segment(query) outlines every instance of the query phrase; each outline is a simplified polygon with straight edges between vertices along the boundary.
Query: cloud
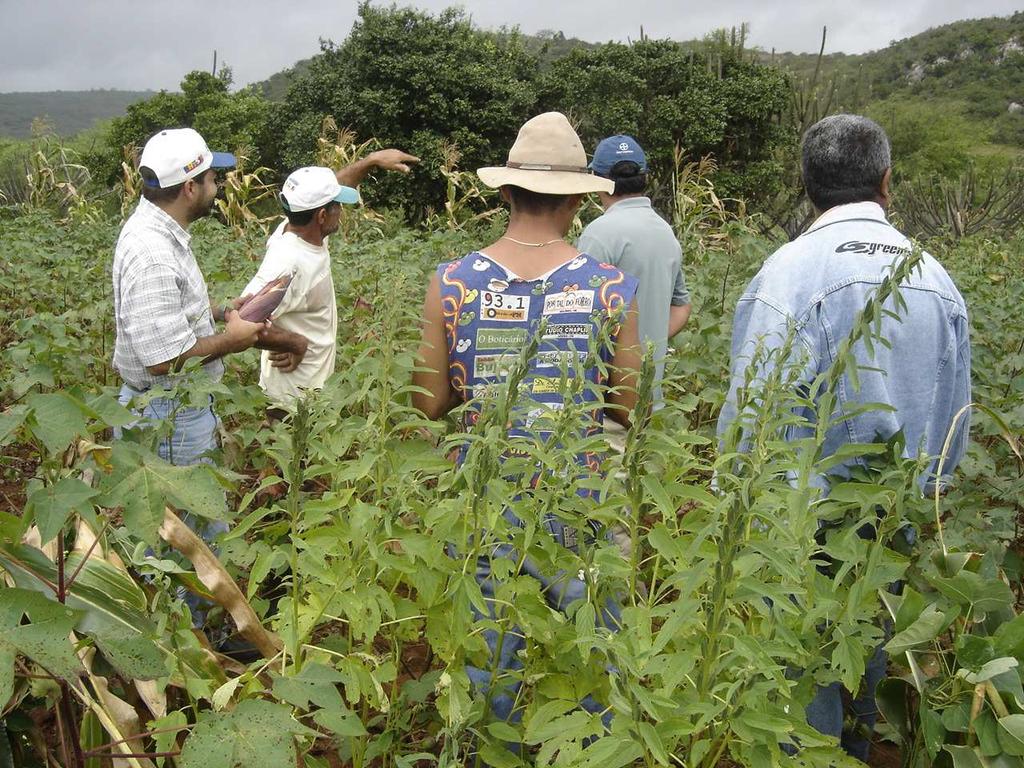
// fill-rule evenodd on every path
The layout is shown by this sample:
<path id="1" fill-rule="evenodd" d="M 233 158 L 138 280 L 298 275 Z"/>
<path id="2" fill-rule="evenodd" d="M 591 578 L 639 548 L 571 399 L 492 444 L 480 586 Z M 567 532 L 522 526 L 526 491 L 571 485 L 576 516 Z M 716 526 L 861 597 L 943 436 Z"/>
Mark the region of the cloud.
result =
<path id="1" fill-rule="evenodd" d="M 347 36 L 357 15 L 357 2 L 305 2 L 286 5 L 268 0 L 177 0 L 172 4 L 117 0 L 42 0 L 30 4 L 21 0 L 0 0 L 0 16 L 6 21 L 0 39 L 0 91 L 71 90 L 94 88 L 175 89 L 187 71 L 211 68 L 215 49 L 220 62 L 231 65 L 237 85 L 258 81 L 318 52 L 321 37 L 339 42 Z M 713 29 L 751 23 L 749 44 L 780 51 L 817 51 L 823 25 L 829 28 L 827 51 L 857 53 L 884 47 L 890 42 L 965 16 L 962 0 L 867 0 L 839 5 L 808 0 L 732 0 L 696 7 L 673 0 L 635 0 L 627 5 L 609 0 L 590 0 L 586 3 L 552 3 L 548 0 L 521 0 L 514 4 L 469 0 L 460 4 L 480 27 L 517 26 L 529 33 L 550 29 L 591 41 L 638 39 L 641 29 L 651 38 L 697 39 Z M 972 16 L 1006 15 L 1018 9 L 1018 0 L 976 0 L 968 8 Z M 453 3 L 442 0 L 419 0 L 415 5 L 435 12 Z"/>

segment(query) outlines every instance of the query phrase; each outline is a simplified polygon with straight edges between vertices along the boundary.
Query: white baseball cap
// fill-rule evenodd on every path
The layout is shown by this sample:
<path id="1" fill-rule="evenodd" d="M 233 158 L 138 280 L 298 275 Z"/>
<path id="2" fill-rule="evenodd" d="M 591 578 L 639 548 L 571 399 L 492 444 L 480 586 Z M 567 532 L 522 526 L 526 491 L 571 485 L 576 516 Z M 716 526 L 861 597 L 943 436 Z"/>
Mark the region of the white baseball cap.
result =
<path id="1" fill-rule="evenodd" d="M 192 128 L 165 129 L 151 137 L 145 145 L 140 160 L 140 167 L 146 167 L 156 175 L 156 181 L 144 181 L 148 186 L 166 188 L 181 184 L 210 168 L 230 168 L 235 166 L 236 162 L 234 155 L 229 153 L 211 152 L 202 136 Z"/>
<path id="2" fill-rule="evenodd" d="M 332 202 L 351 204 L 358 203 L 360 198 L 356 189 L 342 185 L 338 182 L 334 171 L 326 167 L 311 166 L 301 168 L 293 172 L 285 181 L 280 195 L 281 205 L 289 212 L 299 212 L 313 210 Z"/>

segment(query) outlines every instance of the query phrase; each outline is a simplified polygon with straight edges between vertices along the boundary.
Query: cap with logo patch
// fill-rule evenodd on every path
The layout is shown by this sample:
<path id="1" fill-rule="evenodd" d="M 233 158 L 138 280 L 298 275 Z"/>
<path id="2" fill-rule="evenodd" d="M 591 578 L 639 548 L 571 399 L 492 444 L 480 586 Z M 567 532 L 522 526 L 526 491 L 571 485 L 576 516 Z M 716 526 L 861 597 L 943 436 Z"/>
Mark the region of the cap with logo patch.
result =
<path id="1" fill-rule="evenodd" d="M 642 173 L 647 170 L 646 155 L 639 144 L 633 137 L 626 135 L 616 135 L 604 139 L 596 147 L 590 166 L 594 173 L 601 176 L 607 177 L 618 162 L 629 161 L 636 163 Z"/>
<path id="2" fill-rule="evenodd" d="M 358 191 L 353 188 L 341 185 L 337 180 L 335 172 L 331 168 L 314 166 L 301 168 L 293 172 L 285 181 L 280 194 L 280 200 L 286 211 L 297 212 L 313 210 L 332 202 L 351 204 L 358 203 L 360 199 Z"/>
<path id="3" fill-rule="evenodd" d="M 192 128 L 163 130 L 151 137 L 145 145 L 140 160 L 140 168 L 148 168 L 154 175 L 156 179 L 146 179 L 144 183 L 151 187 L 167 188 L 182 184 L 187 180 L 195 177 L 210 168 L 232 168 L 237 163 L 232 153 L 212 152 L 201 135 Z"/>

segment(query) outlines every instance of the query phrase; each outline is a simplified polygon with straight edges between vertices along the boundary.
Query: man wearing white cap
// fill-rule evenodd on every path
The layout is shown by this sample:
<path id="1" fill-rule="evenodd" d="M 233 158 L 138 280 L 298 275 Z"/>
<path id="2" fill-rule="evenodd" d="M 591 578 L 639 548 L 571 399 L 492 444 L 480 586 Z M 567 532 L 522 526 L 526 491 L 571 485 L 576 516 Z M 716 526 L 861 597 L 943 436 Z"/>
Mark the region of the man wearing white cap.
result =
<path id="1" fill-rule="evenodd" d="M 386 148 L 336 172 L 326 167 L 306 167 L 295 171 L 285 181 L 279 198 L 286 217 L 268 240 L 266 254 L 259 269 L 243 291 L 244 295 L 255 294 L 268 283 L 282 276 L 292 275 L 287 292 L 272 316 L 273 326 L 261 334 L 260 347 L 266 347 L 261 357 L 260 385 L 273 405 L 268 414 L 273 418 L 282 416 L 306 390 L 322 387 L 334 370 L 337 329 L 337 310 L 327 237 L 339 229 L 342 204 L 356 204 L 360 198 L 355 187 L 372 168 L 405 172 L 419 159 L 398 150 Z"/>
<path id="2" fill-rule="evenodd" d="M 293 172 L 284 183 L 280 198 L 286 217 L 268 240 L 266 254 L 258 271 L 243 291 L 244 295 L 255 294 L 268 283 L 282 276 L 291 275 L 292 279 L 282 301 L 272 315 L 273 327 L 265 334 L 268 340 L 277 342 L 278 351 L 264 350 L 261 356 L 260 384 L 276 410 L 286 410 L 304 389 L 321 387 L 334 369 L 337 328 L 337 311 L 327 238 L 339 228 L 342 204 L 356 204 L 360 197 L 355 189 L 338 183 L 335 172 L 325 167 L 306 167 Z"/>
<path id="3" fill-rule="evenodd" d="M 173 384 L 169 374 L 190 358 L 201 358 L 208 376 L 218 380 L 223 374 L 222 355 L 252 348 L 264 326 L 241 319 L 235 311 L 217 312 L 211 306 L 206 283 L 190 247 L 189 225 L 210 213 L 217 193 L 215 169 L 234 167 L 235 160 L 232 154 L 211 152 L 202 136 L 191 128 L 162 130 L 147 141 L 141 157 L 142 199 L 123 227 L 116 244 L 112 273 L 116 332 L 113 364 L 123 381 L 120 399 L 124 403 L 149 390 L 169 389 Z M 184 465 L 203 461 L 207 453 L 216 448 L 216 419 L 209 402 L 197 407 L 184 407 L 176 397 L 152 398 L 140 415 L 155 422 L 173 418 L 173 430 L 157 445 L 159 456 L 175 464 Z M 226 321 L 224 332 L 216 333 L 214 319 Z"/>

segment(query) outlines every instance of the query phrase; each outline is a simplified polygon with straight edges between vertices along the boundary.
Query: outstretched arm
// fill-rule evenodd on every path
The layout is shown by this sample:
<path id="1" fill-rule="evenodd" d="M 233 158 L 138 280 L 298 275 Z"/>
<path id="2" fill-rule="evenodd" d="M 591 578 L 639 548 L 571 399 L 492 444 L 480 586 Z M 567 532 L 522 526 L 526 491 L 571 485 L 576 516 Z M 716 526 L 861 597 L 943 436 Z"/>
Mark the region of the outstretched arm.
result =
<path id="1" fill-rule="evenodd" d="M 369 173 L 375 169 L 404 173 L 409 173 L 413 164 L 420 162 L 419 158 L 400 150 L 391 148 L 374 152 L 336 172 L 338 183 L 351 187 L 357 187 Z"/>

